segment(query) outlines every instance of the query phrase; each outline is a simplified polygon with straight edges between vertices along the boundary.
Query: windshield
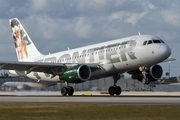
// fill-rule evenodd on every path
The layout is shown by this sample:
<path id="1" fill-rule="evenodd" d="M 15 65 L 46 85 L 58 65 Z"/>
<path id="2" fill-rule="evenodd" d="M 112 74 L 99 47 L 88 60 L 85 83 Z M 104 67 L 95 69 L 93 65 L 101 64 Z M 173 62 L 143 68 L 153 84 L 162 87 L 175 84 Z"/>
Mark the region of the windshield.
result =
<path id="1" fill-rule="evenodd" d="M 143 42 L 143 46 L 144 45 L 154 44 L 165 43 L 163 40 L 159 39 L 155 39 L 153 40 L 147 40 Z"/>

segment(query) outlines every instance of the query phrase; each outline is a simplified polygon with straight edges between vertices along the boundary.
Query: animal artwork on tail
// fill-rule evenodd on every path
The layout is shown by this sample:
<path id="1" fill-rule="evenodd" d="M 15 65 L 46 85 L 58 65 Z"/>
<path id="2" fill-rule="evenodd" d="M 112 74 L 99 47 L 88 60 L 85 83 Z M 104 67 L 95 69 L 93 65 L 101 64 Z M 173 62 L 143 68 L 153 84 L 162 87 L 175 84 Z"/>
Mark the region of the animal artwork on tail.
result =
<path id="1" fill-rule="evenodd" d="M 11 28 L 14 41 L 17 55 L 19 60 L 25 59 L 28 58 L 27 44 L 28 46 L 30 43 L 29 39 L 28 41 L 28 35 L 27 37 L 21 25 L 16 19 L 12 19 L 11 21 L 10 19 Z"/>

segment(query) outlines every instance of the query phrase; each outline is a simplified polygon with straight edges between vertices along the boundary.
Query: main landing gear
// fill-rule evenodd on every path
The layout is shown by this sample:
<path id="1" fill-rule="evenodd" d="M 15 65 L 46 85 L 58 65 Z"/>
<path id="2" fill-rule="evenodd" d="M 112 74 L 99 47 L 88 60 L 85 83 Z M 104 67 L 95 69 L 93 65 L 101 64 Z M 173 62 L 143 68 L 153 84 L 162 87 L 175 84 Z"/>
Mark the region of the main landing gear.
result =
<path id="1" fill-rule="evenodd" d="M 109 90 L 109 93 L 112 97 L 114 94 L 119 95 L 121 94 L 121 87 L 120 86 L 116 86 L 117 81 L 120 79 L 120 75 L 115 75 L 114 77 L 113 75 L 114 82 L 114 86 L 110 86 L 108 92 Z"/>
<path id="2" fill-rule="evenodd" d="M 70 96 L 72 96 L 74 92 L 74 91 L 73 87 L 69 86 L 67 82 L 66 85 L 66 87 L 64 87 L 61 89 L 61 93 L 64 97 L 65 96 L 68 94 Z"/>

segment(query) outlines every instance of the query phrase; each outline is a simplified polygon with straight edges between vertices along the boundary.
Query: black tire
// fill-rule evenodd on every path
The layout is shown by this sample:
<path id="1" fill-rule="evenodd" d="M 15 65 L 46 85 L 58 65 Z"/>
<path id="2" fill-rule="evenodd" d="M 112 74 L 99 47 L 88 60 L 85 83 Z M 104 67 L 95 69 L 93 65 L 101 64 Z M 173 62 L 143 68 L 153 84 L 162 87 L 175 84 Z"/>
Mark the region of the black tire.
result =
<path id="1" fill-rule="evenodd" d="M 114 94 L 119 95 L 121 94 L 121 88 L 119 86 L 115 86 L 115 87 L 116 92 L 115 90 L 116 93 Z"/>
<path id="2" fill-rule="evenodd" d="M 64 96 L 66 96 L 68 91 L 67 87 L 63 87 L 61 90 L 61 94 Z"/>
<path id="3" fill-rule="evenodd" d="M 73 95 L 74 91 L 73 87 L 70 86 L 68 89 L 70 89 L 68 91 L 68 95 L 71 96 Z"/>
<path id="4" fill-rule="evenodd" d="M 115 93 L 115 88 L 116 87 L 112 86 L 108 88 L 110 89 L 108 90 L 110 95 L 113 96 Z"/>

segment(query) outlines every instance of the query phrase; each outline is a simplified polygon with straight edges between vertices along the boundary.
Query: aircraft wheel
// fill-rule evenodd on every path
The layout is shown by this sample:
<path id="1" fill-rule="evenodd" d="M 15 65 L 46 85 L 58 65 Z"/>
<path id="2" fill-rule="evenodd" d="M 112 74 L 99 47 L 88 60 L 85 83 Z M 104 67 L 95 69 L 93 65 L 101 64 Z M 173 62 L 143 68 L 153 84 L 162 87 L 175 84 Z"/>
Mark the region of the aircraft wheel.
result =
<path id="1" fill-rule="evenodd" d="M 116 87 L 112 86 L 108 88 L 110 89 L 108 90 L 110 95 L 113 96 L 115 93 L 115 88 Z"/>
<path id="2" fill-rule="evenodd" d="M 119 86 L 115 86 L 115 91 L 116 93 L 114 94 L 119 95 L 121 94 L 121 88 Z"/>
<path id="3" fill-rule="evenodd" d="M 149 84 L 150 82 L 149 78 L 144 79 L 143 77 L 142 82 L 145 86 L 145 84 Z"/>
<path id="4" fill-rule="evenodd" d="M 70 86 L 68 89 L 70 89 L 68 91 L 68 95 L 71 96 L 73 95 L 74 91 L 73 87 Z"/>
<path id="5" fill-rule="evenodd" d="M 68 91 L 67 87 L 63 87 L 61 90 L 61 94 L 64 96 L 66 96 Z"/>
<path id="6" fill-rule="evenodd" d="M 142 82 L 145 86 L 146 82 L 146 79 L 144 78 L 142 78 Z"/>

